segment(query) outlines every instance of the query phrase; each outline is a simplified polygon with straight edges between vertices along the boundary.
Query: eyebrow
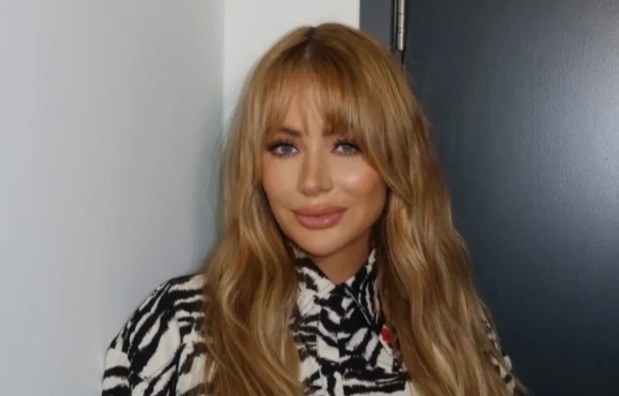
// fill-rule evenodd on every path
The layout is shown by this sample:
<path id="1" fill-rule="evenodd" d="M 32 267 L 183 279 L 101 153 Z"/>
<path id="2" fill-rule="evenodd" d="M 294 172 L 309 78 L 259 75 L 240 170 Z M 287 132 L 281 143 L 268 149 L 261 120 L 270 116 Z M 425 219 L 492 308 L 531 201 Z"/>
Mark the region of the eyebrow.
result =
<path id="1" fill-rule="evenodd" d="M 302 132 L 296 129 L 290 127 L 284 126 L 283 126 L 277 130 L 276 133 L 282 133 L 296 137 L 300 137 L 304 134 Z M 324 129 L 322 135 L 326 137 L 331 136 L 337 134 L 333 128 Z"/>

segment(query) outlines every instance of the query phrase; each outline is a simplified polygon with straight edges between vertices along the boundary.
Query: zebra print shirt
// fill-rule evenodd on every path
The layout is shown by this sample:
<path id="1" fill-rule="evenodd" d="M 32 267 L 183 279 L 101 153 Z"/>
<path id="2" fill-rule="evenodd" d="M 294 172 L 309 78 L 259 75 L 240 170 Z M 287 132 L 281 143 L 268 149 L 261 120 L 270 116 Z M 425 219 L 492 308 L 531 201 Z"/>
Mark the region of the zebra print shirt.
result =
<path id="1" fill-rule="evenodd" d="M 296 255 L 296 266 L 299 277 L 299 284 L 296 308 L 289 323 L 300 359 L 300 380 L 305 394 L 315 396 L 371 395 L 378 396 L 415 396 L 415 391 L 408 379 L 406 370 L 392 349 L 389 331 L 384 325 L 375 288 L 376 275 L 375 250 L 372 250 L 362 268 L 346 282 L 334 285 L 308 257 Z M 197 274 L 174 278 L 160 285 L 145 299 L 111 343 L 106 353 L 102 389 L 102 396 L 205 396 L 203 384 L 206 350 L 201 331 L 204 316 L 202 310 L 202 298 L 203 275 Z M 510 373 L 500 367 L 500 374 L 512 394 L 515 386 Z M 489 326 L 488 336 L 495 341 L 496 336 Z M 509 357 L 504 355 L 507 368 L 511 369 Z"/>

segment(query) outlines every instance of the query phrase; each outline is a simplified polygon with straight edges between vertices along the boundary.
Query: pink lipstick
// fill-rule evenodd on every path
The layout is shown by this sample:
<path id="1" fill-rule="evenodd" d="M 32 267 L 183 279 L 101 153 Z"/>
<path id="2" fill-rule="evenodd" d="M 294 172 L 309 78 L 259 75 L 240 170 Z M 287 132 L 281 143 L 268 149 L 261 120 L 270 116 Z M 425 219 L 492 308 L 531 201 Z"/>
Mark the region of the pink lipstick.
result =
<path id="1" fill-rule="evenodd" d="M 314 229 L 325 229 L 333 226 L 339 222 L 346 209 L 341 207 L 331 206 L 314 206 L 312 207 L 304 207 L 294 210 L 295 217 L 300 224 L 307 228 Z"/>

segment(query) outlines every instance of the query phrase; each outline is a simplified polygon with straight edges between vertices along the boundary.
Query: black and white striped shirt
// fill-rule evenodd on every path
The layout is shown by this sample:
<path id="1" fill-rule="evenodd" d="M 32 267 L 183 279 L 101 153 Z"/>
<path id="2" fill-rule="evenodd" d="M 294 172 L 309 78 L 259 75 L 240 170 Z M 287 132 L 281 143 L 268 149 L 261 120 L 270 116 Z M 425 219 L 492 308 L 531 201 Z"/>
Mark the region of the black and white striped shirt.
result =
<path id="1" fill-rule="evenodd" d="M 373 395 L 378 396 L 415 396 L 415 390 L 408 380 L 406 369 L 391 348 L 389 331 L 384 325 L 375 289 L 376 279 L 375 250 L 372 250 L 360 270 L 345 282 L 336 285 L 307 257 L 297 256 L 295 263 L 299 277 L 299 283 L 296 308 L 289 322 L 300 358 L 300 380 L 306 395 L 317 396 Z M 201 331 L 204 318 L 202 310 L 203 274 L 174 278 L 160 285 L 145 299 L 111 343 L 106 353 L 102 395 L 107 396 L 167 396 L 171 395 L 196 396 L 205 394 L 203 384 L 206 350 Z M 511 393 L 515 385 L 510 374 L 502 369 L 500 373 Z M 504 355 L 505 362 L 511 368 L 509 357 Z M 489 337 L 494 338 L 494 333 L 489 329 Z"/>

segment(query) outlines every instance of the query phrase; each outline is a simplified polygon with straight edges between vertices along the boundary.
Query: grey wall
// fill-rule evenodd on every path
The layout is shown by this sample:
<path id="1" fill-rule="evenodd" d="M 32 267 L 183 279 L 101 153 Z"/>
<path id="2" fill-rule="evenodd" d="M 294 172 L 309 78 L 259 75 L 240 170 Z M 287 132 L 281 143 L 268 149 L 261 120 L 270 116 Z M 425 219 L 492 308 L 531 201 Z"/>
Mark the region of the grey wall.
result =
<path id="1" fill-rule="evenodd" d="M 260 4 L 252 0 L 122 1 L 69 1 L 22 0 L 0 2 L 0 395 L 99 395 L 105 347 L 139 303 L 162 280 L 198 270 L 198 264 L 213 242 L 220 143 L 224 121 L 232 111 L 247 69 L 276 38 L 296 25 L 335 20 L 358 27 L 359 1 L 260 0 Z"/>
<path id="2" fill-rule="evenodd" d="M 215 201 L 217 146 L 222 130 L 223 1 L 165 1 L 21 0 L 0 2 L 0 391 L 1 395 L 98 395 L 105 347 L 144 296 L 164 279 L 193 271 L 213 239 L 212 206 Z"/>

